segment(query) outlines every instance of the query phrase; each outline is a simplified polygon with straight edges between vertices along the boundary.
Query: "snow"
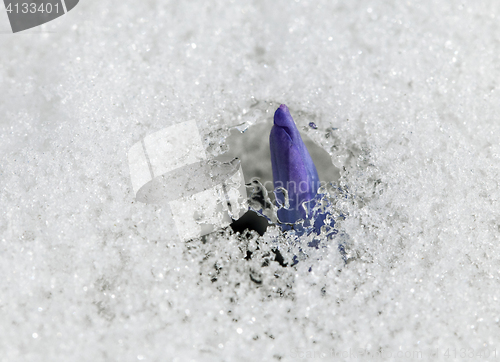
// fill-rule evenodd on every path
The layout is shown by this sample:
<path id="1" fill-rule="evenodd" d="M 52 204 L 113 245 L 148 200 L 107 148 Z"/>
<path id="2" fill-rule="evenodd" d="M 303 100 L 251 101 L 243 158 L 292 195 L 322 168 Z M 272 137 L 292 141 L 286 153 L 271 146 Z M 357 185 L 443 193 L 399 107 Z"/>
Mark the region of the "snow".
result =
<path id="1" fill-rule="evenodd" d="M 235 361 L 362 360 L 396 360 L 425 358 L 495 360 L 500 352 L 500 246 L 500 150 L 499 93 L 500 3 L 495 0 L 391 2 L 381 0 L 337 1 L 115 1 L 100 2 L 82 0 L 71 12 L 38 28 L 13 35 L 2 22 L 0 62 L 0 274 L 0 361 Z M 180 243 L 164 207 L 136 201 L 127 159 L 130 148 L 144 137 L 180 122 L 196 121 L 208 159 L 220 155 L 228 148 L 225 141 L 234 127 L 253 129 L 269 127 L 275 108 L 285 102 L 301 130 L 332 157 L 330 161 L 319 160 L 319 169 L 328 169 L 337 187 L 331 191 L 332 211 L 337 217 L 338 231 L 348 239 L 348 263 L 341 258 L 336 241 L 321 236 L 320 249 L 304 246 L 314 237 L 285 234 L 272 225 L 262 237 L 253 231 L 237 235 L 227 227 L 204 237 Z M 243 153 L 245 179 L 270 177 L 269 160 L 264 159 L 269 135 L 262 132 L 228 152 Z M 287 267 L 274 259 L 278 247 Z M 293 256 L 298 254 L 300 263 L 290 266 Z"/>

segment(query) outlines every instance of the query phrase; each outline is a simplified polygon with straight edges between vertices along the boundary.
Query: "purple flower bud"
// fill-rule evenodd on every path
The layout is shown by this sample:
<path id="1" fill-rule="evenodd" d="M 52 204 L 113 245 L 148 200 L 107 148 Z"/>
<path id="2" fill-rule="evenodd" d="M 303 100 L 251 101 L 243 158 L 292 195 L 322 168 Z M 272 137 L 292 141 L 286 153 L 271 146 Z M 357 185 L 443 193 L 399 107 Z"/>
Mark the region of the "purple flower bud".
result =
<path id="1" fill-rule="evenodd" d="M 278 209 L 278 218 L 283 223 L 294 223 L 299 219 L 307 219 L 307 211 L 312 207 L 307 201 L 313 200 L 320 185 L 320 182 L 316 168 L 293 120 L 286 105 L 282 104 L 276 111 L 274 115 L 274 125 L 270 134 L 270 146 L 273 176 L 274 188 L 282 187 L 287 190 L 288 194 L 289 207 Z M 276 193 L 277 200 L 283 205 L 285 204 L 284 194 L 278 190 Z M 283 229 L 290 228 L 283 225 Z"/>

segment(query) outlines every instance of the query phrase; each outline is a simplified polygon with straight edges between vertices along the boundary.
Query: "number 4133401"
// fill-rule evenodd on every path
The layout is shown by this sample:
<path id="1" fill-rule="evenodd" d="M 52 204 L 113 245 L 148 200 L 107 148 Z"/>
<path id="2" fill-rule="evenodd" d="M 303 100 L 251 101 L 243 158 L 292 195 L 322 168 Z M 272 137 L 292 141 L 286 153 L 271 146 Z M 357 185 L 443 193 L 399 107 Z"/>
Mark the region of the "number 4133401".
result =
<path id="1" fill-rule="evenodd" d="M 53 13 L 51 12 L 59 13 L 60 9 L 59 7 L 59 3 L 54 4 L 50 3 L 42 3 L 38 5 L 35 3 L 24 3 L 20 4 L 18 3 L 14 4 L 9 3 L 6 8 L 6 10 L 9 14 L 13 12 L 17 14 L 21 13 L 25 14 L 30 13 Z"/>
<path id="2" fill-rule="evenodd" d="M 458 349 L 454 348 L 452 349 L 450 348 L 443 351 L 443 356 L 446 358 L 454 359 L 458 358 L 462 359 L 473 358 L 497 358 L 497 352 L 496 348 L 491 350 L 488 348 L 483 349 L 475 350 L 471 348 L 464 348 Z"/>

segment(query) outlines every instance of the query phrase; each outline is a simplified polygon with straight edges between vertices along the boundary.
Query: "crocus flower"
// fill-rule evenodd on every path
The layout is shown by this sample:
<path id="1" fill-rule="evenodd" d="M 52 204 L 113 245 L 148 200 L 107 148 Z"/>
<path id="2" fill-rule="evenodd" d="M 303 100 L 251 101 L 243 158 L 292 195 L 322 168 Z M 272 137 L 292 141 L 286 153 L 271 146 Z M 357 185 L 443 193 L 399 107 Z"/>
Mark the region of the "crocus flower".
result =
<path id="1" fill-rule="evenodd" d="M 290 228 L 286 224 L 292 224 L 301 219 L 307 219 L 310 210 L 312 206 L 309 201 L 313 200 L 317 193 L 320 183 L 317 170 L 295 124 L 293 119 L 286 105 L 282 104 L 276 111 L 274 115 L 274 125 L 270 134 L 270 146 L 273 176 L 273 180 L 276 196 L 280 204 L 285 205 L 285 194 L 276 189 L 280 187 L 287 190 L 288 196 L 289 207 L 283 207 L 278 210 L 278 217 L 281 222 L 285 224 L 281 226 L 285 230 Z"/>

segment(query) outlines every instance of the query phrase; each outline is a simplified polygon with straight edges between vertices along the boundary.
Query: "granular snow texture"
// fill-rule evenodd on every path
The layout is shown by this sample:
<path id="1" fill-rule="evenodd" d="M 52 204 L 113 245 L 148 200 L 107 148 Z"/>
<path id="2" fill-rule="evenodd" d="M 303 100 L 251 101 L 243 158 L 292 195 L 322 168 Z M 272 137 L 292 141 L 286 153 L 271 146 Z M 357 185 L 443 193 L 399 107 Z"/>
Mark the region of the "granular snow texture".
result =
<path id="1" fill-rule="evenodd" d="M 0 36 L 0 275 L 0 361 L 289 361 L 312 360 L 495 360 L 500 358 L 500 96 L 500 2 L 493 0 L 457 1 L 330 1 L 150 1 L 81 1 L 70 13 L 31 31 L 12 34 L 7 26 Z M 235 234 L 228 228 L 186 243 L 179 243 L 164 208 L 135 201 L 127 160 L 128 149 L 145 136 L 180 121 L 196 120 L 209 156 L 225 152 L 230 126 L 270 123 L 279 103 L 287 104 L 300 129 L 332 156 L 318 167 L 337 170 L 331 210 L 337 218 L 338 235 L 347 235 L 348 263 L 343 262 L 335 240 L 322 239 L 320 249 L 306 247 L 309 237 L 283 233 L 273 225 L 263 237 L 253 232 Z M 267 133 L 236 151 L 254 156 L 254 176 L 270 174 L 269 161 L 258 157 L 267 146 Z M 300 263 L 290 267 L 292 256 L 300 254 Z M 275 250 L 280 249 L 285 262 L 278 263 Z"/>

